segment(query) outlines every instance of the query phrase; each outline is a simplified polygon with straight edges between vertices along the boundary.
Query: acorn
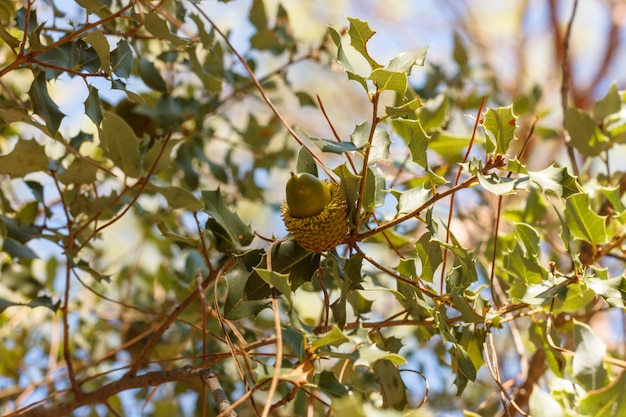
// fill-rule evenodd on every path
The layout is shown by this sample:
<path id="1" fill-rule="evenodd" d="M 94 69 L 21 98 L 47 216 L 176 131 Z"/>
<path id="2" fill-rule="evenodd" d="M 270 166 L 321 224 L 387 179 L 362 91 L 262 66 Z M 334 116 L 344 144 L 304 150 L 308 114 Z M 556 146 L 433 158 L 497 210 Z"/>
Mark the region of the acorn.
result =
<path id="1" fill-rule="evenodd" d="M 338 245 L 344 242 L 348 230 L 347 205 L 345 198 L 339 186 L 326 180 L 322 181 L 313 175 L 306 173 L 292 174 L 286 185 L 286 199 L 281 206 L 281 213 L 286 227 L 300 246 L 309 251 L 318 253 L 331 250 Z"/>

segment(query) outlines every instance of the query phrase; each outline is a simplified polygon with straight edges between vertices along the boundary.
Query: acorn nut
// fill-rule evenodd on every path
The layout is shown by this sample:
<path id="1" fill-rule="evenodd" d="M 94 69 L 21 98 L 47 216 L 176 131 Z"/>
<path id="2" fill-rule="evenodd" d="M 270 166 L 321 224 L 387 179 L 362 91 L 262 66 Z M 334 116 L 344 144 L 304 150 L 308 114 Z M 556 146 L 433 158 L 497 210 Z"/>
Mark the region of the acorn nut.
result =
<path id="1" fill-rule="evenodd" d="M 281 209 L 282 216 L 286 227 L 300 246 L 307 250 L 318 253 L 331 250 L 339 244 L 343 243 L 348 230 L 347 209 L 347 204 L 339 185 L 325 181 L 321 181 L 316 177 L 307 173 L 292 174 L 286 185 L 286 199 L 283 203 Z"/>

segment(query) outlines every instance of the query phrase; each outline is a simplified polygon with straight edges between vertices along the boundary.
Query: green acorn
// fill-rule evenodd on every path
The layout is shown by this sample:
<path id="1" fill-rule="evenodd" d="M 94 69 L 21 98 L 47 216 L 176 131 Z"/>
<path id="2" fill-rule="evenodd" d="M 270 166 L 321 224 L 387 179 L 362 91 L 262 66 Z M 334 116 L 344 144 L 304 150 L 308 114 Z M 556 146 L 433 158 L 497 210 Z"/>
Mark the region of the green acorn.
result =
<path id="1" fill-rule="evenodd" d="M 305 249 L 314 252 L 322 252 L 330 250 L 343 242 L 348 231 L 347 204 L 339 185 L 325 181 L 321 181 L 316 177 L 307 173 L 292 174 L 286 185 L 286 200 L 282 203 L 281 211 L 284 223 L 286 227 L 300 246 Z"/>

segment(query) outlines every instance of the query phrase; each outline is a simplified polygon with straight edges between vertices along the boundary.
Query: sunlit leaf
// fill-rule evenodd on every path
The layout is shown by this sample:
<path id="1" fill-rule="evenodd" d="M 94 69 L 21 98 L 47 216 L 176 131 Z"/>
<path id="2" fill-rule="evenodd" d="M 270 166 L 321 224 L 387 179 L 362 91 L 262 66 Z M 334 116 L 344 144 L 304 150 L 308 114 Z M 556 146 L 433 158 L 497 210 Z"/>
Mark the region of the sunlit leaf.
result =
<path id="1" fill-rule="evenodd" d="M 393 91 L 401 95 L 405 94 L 408 84 L 408 78 L 406 73 L 404 72 L 391 71 L 383 68 L 375 68 L 368 77 L 368 79 L 374 82 L 378 91 L 388 90 Z"/>
<path id="2" fill-rule="evenodd" d="M 583 156 L 596 156 L 610 147 L 610 140 L 604 135 L 590 115 L 580 109 L 573 107 L 567 109 L 565 120 L 566 124 L 566 128 L 571 138 L 571 143 Z"/>
<path id="3" fill-rule="evenodd" d="M 579 321 L 574 321 L 574 338 L 576 349 L 572 364 L 574 377 L 581 383 L 586 390 L 593 390 L 601 388 L 606 385 L 607 373 L 603 364 L 606 347 L 605 343 L 595 334 L 589 325 Z"/>
<path id="4" fill-rule="evenodd" d="M 351 46 L 363 56 L 367 61 L 372 69 L 382 67 L 368 53 L 366 45 L 369 40 L 375 33 L 369 26 L 368 22 L 355 18 L 348 18 L 350 25 L 348 31 L 351 42 Z"/>
<path id="5" fill-rule="evenodd" d="M 515 139 L 516 117 L 513 113 L 511 106 L 493 109 L 489 109 L 484 116 L 483 126 L 490 132 L 494 142 L 491 146 L 488 146 L 488 152 L 494 152 L 500 154 L 506 154 L 511 141 Z"/>
<path id="6" fill-rule="evenodd" d="M 369 161 L 374 162 L 381 160 L 387 160 L 389 156 L 389 149 L 391 142 L 387 131 L 377 128 L 373 133 L 371 140 L 371 146 L 369 143 L 371 131 L 371 122 L 364 122 L 356 126 L 350 137 L 353 144 L 360 149 L 370 148 L 369 157 Z"/>
<path id="7" fill-rule="evenodd" d="M 605 243 L 608 239 L 605 218 L 593 212 L 590 208 L 589 195 L 581 193 L 570 196 L 566 201 L 566 205 L 565 216 L 568 228 L 576 239 L 580 239 L 593 244 L 600 244 Z"/>

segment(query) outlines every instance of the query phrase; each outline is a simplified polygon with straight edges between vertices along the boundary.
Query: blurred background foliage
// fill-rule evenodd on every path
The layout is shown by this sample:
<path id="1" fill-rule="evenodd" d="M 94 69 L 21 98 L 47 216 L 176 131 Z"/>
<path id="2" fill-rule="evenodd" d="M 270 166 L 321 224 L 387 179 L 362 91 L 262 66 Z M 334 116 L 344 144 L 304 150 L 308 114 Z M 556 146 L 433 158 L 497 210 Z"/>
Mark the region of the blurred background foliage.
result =
<path id="1" fill-rule="evenodd" d="M 607 416 L 624 414 L 624 264 L 626 102 L 626 5 L 611 0 L 421 1 L 188 1 L 42 0 L 21 2 L 0 0 L 0 380 L 0 403 L 6 416 L 42 402 L 54 416 L 67 400 L 149 371 L 162 372 L 159 385 L 119 390 L 63 415 L 217 415 L 216 407 L 199 381 L 166 380 L 167 373 L 187 365 L 214 370 L 231 402 L 246 399 L 235 409 L 241 415 L 262 415 L 272 403 L 274 415 L 460 415 Z M 321 255 L 307 253 L 286 237 L 279 212 L 289 171 L 310 171 L 314 165 L 322 177 L 339 178 L 352 205 L 353 234 L 347 244 Z M 280 350 L 282 377 L 274 375 Z"/>

